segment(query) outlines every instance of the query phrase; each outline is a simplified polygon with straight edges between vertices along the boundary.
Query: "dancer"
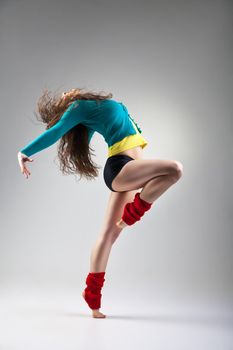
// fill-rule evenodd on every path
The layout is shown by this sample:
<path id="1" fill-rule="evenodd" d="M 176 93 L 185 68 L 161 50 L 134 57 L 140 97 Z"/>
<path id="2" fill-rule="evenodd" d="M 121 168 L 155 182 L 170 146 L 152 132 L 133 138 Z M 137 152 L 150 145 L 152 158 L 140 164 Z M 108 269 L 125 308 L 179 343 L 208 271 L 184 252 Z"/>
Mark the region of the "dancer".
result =
<path id="1" fill-rule="evenodd" d="M 107 316 L 100 311 L 101 304 L 102 290 L 105 279 L 105 271 L 112 246 L 124 227 L 131 226 L 141 219 L 145 212 L 151 209 L 152 204 L 172 185 L 177 182 L 183 172 L 183 166 L 179 161 L 158 159 L 143 159 L 143 149 L 148 143 L 142 135 L 142 130 L 136 122 L 130 115 L 125 104 L 112 99 L 112 94 L 105 95 L 77 88 L 73 88 L 61 94 L 51 97 L 48 89 L 44 91 L 37 104 L 40 120 L 47 125 L 46 130 L 18 152 L 18 161 L 22 173 L 27 179 L 31 173 L 25 163 L 34 161 L 32 155 L 50 146 L 60 139 L 58 147 L 58 156 L 63 174 L 78 174 L 85 177 L 89 180 L 98 176 L 98 167 L 91 158 L 94 150 L 89 145 L 95 131 L 101 134 L 108 146 L 107 158 L 103 172 L 105 184 L 111 190 L 106 212 L 100 234 L 91 252 L 90 270 L 86 278 L 86 286 L 82 293 L 83 297 L 91 310 L 93 318 L 103 318 Z"/>

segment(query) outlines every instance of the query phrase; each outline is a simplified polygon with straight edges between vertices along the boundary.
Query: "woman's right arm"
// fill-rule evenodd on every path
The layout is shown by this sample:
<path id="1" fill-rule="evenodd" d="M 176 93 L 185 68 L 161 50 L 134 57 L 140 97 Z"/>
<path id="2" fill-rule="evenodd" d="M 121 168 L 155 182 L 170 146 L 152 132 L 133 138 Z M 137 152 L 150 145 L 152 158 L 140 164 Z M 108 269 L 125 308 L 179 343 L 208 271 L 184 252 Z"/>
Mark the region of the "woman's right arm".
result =
<path id="1" fill-rule="evenodd" d="M 18 152 L 18 160 L 20 168 L 22 173 L 26 175 L 27 179 L 30 173 L 25 164 L 28 161 L 33 161 L 33 159 L 29 158 L 31 155 L 36 153 L 52 145 L 67 132 L 75 126 L 80 123 L 84 121 L 84 115 L 85 115 L 80 107 L 75 108 L 73 102 L 66 110 L 63 114 L 60 120 L 54 125 L 48 129 L 27 145 Z"/>
<path id="2" fill-rule="evenodd" d="M 84 114 L 79 106 L 74 109 L 73 102 L 63 114 L 60 120 L 54 125 L 48 129 L 27 145 L 19 151 L 28 157 L 52 145 L 59 139 L 67 132 L 75 126 L 83 121 L 84 121 Z"/>

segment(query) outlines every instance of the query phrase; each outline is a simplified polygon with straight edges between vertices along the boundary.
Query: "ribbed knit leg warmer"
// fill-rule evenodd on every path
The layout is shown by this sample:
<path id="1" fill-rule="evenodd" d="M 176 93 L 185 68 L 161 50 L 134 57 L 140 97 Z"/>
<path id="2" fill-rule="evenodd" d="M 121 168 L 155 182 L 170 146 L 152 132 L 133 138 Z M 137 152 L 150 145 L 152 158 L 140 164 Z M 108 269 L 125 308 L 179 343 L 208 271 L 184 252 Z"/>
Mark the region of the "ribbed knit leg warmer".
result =
<path id="1" fill-rule="evenodd" d="M 140 192 L 138 192 L 135 194 L 134 201 L 126 204 L 124 208 L 124 212 L 122 218 L 123 221 L 128 225 L 132 225 L 137 221 L 139 221 L 146 211 L 148 211 L 151 207 L 152 203 L 150 203 L 140 198 Z"/>
<path id="2" fill-rule="evenodd" d="M 99 309 L 101 306 L 101 298 L 102 294 L 101 293 L 101 289 L 103 286 L 105 279 L 104 280 L 105 272 L 91 272 L 87 275 L 86 282 L 87 286 L 84 291 L 85 291 L 85 299 L 87 303 L 92 310 L 95 309 Z"/>

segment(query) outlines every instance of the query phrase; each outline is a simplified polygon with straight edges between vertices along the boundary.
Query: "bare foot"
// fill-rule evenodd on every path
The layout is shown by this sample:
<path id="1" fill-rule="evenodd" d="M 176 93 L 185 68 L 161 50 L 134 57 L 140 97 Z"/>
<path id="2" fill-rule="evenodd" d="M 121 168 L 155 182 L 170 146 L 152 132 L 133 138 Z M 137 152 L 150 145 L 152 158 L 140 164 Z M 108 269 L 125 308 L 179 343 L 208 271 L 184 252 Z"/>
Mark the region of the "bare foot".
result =
<path id="1" fill-rule="evenodd" d="M 105 315 L 98 310 L 100 309 L 94 309 L 96 310 L 92 310 L 92 314 L 93 318 L 104 318 L 107 316 Z M 85 291 L 83 291 L 82 294 L 83 297 L 86 302 L 85 297 Z"/>
<path id="2" fill-rule="evenodd" d="M 128 226 L 121 218 L 120 221 L 119 220 L 116 224 L 118 227 L 123 229 L 124 227 Z"/>
<path id="3" fill-rule="evenodd" d="M 98 310 L 92 310 L 92 316 L 95 318 L 104 318 L 107 316 L 102 313 L 97 309 Z"/>

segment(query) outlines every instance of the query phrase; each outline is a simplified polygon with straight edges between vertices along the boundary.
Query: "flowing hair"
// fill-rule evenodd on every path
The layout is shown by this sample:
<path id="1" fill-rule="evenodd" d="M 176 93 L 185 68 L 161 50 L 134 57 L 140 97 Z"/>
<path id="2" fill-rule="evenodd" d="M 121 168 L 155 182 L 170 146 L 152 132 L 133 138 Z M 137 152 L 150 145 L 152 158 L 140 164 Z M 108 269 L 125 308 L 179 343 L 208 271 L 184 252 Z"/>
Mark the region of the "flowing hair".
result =
<path id="1" fill-rule="evenodd" d="M 92 160 L 91 156 L 95 155 L 94 150 L 88 145 L 88 131 L 86 126 L 80 123 L 71 129 L 61 137 L 58 146 L 58 157 L 60 165 L 60 169 L 64 175 L 73 174 L 79 174 L 81 179 L 83 175 L 86 179 L 90 180 L 98 176 L 100 167 Z M 60 119 L 62 115 L 72 102 L 78 99 L 83 100 L 96 100 L 97 102 L 101 100 L 111 99 L 113 95 L 111 93 L 103 95 L 90 91 L 81 91 L 85 88 L 75 88 L 68 90 L 68 93 L 63 97 L 55 92 L 53 96 L 51 96 L 51 92 L 46 88 L 44 88 L 42 96 L 38 98 L 37 107 L 38 112 L 35 113 L 37 119 L 47 125 L 45 129 L 48 129 L 57 123 Z"/>

